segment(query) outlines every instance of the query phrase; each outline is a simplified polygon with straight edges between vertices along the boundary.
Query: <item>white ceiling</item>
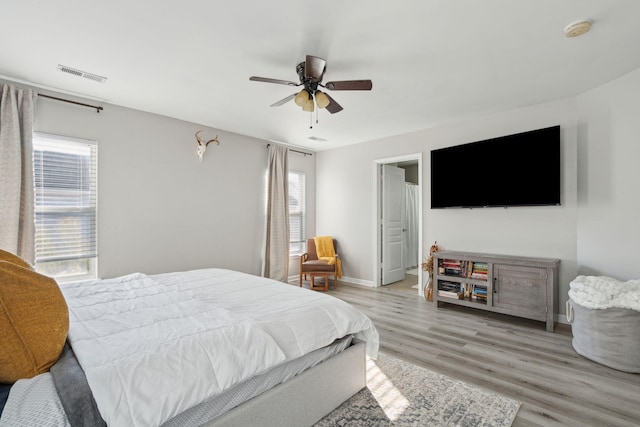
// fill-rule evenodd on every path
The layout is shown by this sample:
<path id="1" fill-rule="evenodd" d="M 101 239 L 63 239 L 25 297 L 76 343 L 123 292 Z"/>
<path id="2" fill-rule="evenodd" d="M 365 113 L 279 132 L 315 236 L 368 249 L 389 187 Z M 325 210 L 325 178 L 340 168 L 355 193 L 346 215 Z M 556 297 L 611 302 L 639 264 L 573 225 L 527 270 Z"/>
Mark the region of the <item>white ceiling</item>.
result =
<path id="1" fill-rule="evenodd" d="M 475 114 L 516 108 L 579 94 L 640 67 L 640 0 L 409 0 L 399 1 L 329 0 L 215 1 L 121 0 L 99 1 L 75 0 L 0 0 L 3 19 L 0 31 L 0 78 L 159 114 L 262 139 L 279 141 L 318 151 L 414 131 Z M 276 108 L 269 105 L 299 90 L 288 86 L 248 81 L 252 75 L 298 82 L 295 67 L 309 54 L 328 60 L 324 81 L 372 79 L 373 91 L 338 91 L 328 92 L 345 110 L 332 115 L 322 109 L 311 130 L 310 117 L 292 102 Z M 572 22 L 587 18 L 594 22 L 590 32 L 578 38 L 566 38 L 562 30 Z M 108 78 L 103 84 L 57 71 L 58 63 Z M 308 140 L 309 136 L 324 138 L 325 142 Z"/>

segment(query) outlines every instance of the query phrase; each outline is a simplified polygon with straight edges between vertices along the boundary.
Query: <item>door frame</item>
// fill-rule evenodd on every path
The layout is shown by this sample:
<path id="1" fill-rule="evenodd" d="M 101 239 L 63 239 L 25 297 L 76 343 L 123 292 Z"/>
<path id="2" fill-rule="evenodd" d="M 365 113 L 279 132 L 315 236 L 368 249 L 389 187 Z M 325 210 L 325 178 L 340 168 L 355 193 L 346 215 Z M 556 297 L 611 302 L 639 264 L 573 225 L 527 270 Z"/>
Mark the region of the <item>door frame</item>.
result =
<path id="1" fill-rule="evenodd" d="M 418 220 L 419 238 L 418 259 L 419 264 L 423 258 L 423 203 L 422 196 L 423 180 L 422 153 L 415 153 L 405 155 L 378 159 L 374 160 L 373 169 L 373 183 L 374 189 L 373 212 L 374 235 L 373 240 L 375 243 L 373 249 L 373 287 L 381 287 L 381 256 L 382 243 L 380 234 L 382 187 L 380 179 L 380 175 L 381 165 L 416 160 L 418 163 L 418 173 L 419 199 Z M 423 296 L 423 272 L 418 264 L 418 294 Z"/>

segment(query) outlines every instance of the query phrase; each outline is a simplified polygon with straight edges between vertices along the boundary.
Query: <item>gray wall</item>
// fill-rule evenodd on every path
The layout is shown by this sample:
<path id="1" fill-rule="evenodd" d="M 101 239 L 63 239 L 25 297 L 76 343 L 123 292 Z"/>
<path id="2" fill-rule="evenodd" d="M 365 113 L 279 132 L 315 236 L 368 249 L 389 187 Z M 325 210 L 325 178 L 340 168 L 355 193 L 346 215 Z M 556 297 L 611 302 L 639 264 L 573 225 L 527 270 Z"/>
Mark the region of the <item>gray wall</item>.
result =
<path id="1" fill-rule="evenodd" d="M 156 273 L 210 267 L 228 268 L 260 275 L 264 234 L 266 147 L 268 142 L 166 117 L 106 104 L 104 111 L 98 114 L 94 110 L 40 98 L 37 104 L 35 131 L 98 140 L 98 203 L 99 219 L 98 242 L 99 246 L 98 271 L 101 277 L 112 277 L 133 272 Z M 307 173 L 309 187 L 315 188 L 315 157 L 291 154 L 291 166 Z M 202 128 L 202 137 L 213 138 L 217 133 L 220 145 L 210 144 L 201 163 L 197 159 L 194 133 Z M 310 201 L 311 231 L 315 224 L 315 201 L 312 195 Z"/>
<path id="2" fill-rule="evenodd" d="M 450 125 L 318 153 L 317 168 L 317 194 L 318 210 L 316 227 L 320 233 L 333 228 L 342 243 L 342 251 L 345 257 L 345 275 L 370 281 L 373 276 L 374 215 L 373 211 L 374 177 L 374 164 L 376 159 L 419 153 L 423 153 L 423 222 L 425 229 L 422 249 L 425 254 L 436 239 L 443 249 L 562 258 L 572 275 L 575 270 L 576 161 L 576 123 L 574 101 L 566 100 L 525 109 L 471 119 Z M 563 175 L 562 207 L 465 209 L 429 210 L 430 190 L 430 171 L 429 156 L 430 150 L 548 126 L 561 124 Z M 338 197 L 340 210 L 324 208 L 329 197 Z M 342 185 L 337 195 L 335 190 L 337 182 L 349 182 L 353 185 Z"/>
<path id="3" fill-rule="evenodd" d="M 562 283 L 560 292 L 566 294 L 569 281 L 576 276 L 576 198 L 577 126 L 575 100 L 563 100 L 533 107 L 496 114 L 480 116 L 449 125 L 319 153 L 317 161 L 317 229 L 320 234 L 331 229 L 340 241 L 345 276 L 359 282 L 367 281 L 373 286 L 375 252 L 371 249 L 375 246 L 374 191 L 374 164 L 376 159 L 419 153 L 423 153 L 423 218 L 424 234 L 422 238 L 423 254 L 427 254 L 431 244 L 436 240 L 442 249 L 539 257 L 560 258 L 562 262 L 560 274 Z M 538 207 L 430 210 L 430 150 L 549 126 L 561 124 L 562 158 L 562 207 Z M 334 198 L 340 209 L 329 209 L 326 202 Z M 352 185 L 336 186 L 338 182 Z"/>
<path id="4" fill-rule="evenodd" d="M 332 232 L 340 242 L 346 280 L 373 285 L 375 252 L 374 164 L 374 160 L 419 152 L 423 153 L 423 254 L 428 253 L 429 246 L 436 240 L 442 249 L 561 259 L 558 312 L 563 313 L 570 281 L 578 274 L 608 275 L 623 280 L 640 277 L 637 246 L 640 236 L 638 213 L 640 209 L 640 169 L 636 166 L 640 155 L 638 120 L 640 116 L 640 69 L 632 73 L 577 97 L 510 111 L 467 118 L 431 129 L 319 153 L 317 161 L 317 233 Z M 430 175 L 429 152 L 434 149 L 550 126 L 561 125 L 562 207 L 539 207 L 430 210 Z M 340 209 L 329 206 L 332 199 Z"/>
<path id="5" fill-rule="evenodd" d="M 562 259 L 559 298 L 563 303 L 571 280 L 578 274 L 603 274 L 623 280 L 640 277 L 637 247 L 640 236 L 637 214 L 640 210 L 640 178 L 638 133 L 640 69 L 625 76 L 573 98 L 505 112 L 466 118 L 449 125 L 318 153 L 313 156 L 290 155 L 290 167 L 307 172 L 307 235 L 330 234 L 339 239 L 345 277 L 361 283 L 372 282 L 375 239 L 374 228 L 375 160 L 417 153 L 423 154 L 423 253 L 436 239 L 443 249 L 557 258 Z M 264 222 L 264 180 L 267 142 L 156 115 L 109 105 L 98 115 L 93 110 L 40 98 L 37 108 L 35 130 L 99 141 L 99 272 L 104 278 L 137 271 L 152 273 L 215 266 L 257 274 L 260 270 Z M 562 128 L 562 207 L 429 210 L 429 151 L 434 149 L 559 124 Z M 202 164 L 197 159 L 193 135 L 197 129 L 205 129 L 205 136 L 219 135 L 221 146 L 210 145 Z M 292 275 L 296 272 L 297 257 L 291 259 Z"/>
<path id="6" fill-rule="evenodd" d="M 636 279 L 640 278 L 640 195 L 640 68 L 629 74 L 578 97 L 579 129 L 578 163 L 579 167 L 577 238 L 578 273 L 588 275 L 606 275 L 622 280 Z"/>
<path id="7" fill-rule="evenodd" d="M 399 167 L 405 170 L 405 182 L 416 184 L 419 184 L 419 173 L 418 169 L 417 160 L 415 164 L 406 165 L 402 164 L 398 164 L 398 168 Z"/>

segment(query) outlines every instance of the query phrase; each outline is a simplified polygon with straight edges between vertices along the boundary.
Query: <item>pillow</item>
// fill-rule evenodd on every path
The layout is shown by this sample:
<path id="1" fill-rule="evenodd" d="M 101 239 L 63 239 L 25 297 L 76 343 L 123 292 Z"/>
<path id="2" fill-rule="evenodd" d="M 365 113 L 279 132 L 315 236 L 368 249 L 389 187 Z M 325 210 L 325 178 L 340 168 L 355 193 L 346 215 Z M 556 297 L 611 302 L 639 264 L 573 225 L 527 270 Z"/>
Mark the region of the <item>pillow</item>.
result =
<path id="1" fill-rule="evenodd" d="M 2 341 L 0 348 L 0 382 L 10 384 L 20 379 L 29 378 L 48 371 L 60 356 L 65 343 L 69 327 L 69 317 L 67 304 L 55 280 L 31 270 L 6 261 L 0 261 L 0 334 Z"/>
<path id="2" fill-rule="evenodd" d="M 19 266 L 25 268 L 32 270 L 33 270 L 32 266 L 25 260 L 22 258 L 9 252 L 0 249 L 0 261 L 5 261 L 10 262 Z"/>

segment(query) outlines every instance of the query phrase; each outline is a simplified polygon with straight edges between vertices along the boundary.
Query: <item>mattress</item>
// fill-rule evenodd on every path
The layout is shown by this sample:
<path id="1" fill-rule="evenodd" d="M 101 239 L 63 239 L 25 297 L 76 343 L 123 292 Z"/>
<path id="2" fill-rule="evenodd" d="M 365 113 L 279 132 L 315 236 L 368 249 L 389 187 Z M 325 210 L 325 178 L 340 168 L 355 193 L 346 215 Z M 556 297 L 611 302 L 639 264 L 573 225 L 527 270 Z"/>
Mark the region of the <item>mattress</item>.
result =
<path id="1" fill-rule="evenodd" d="M 352 344 L 352 336 L 347 336 L 329 345 L 271 369 L 267 372 L 252 378 L 209 400 L 196 405 L 163 424 L 163 427 L 194 427 L 199 426 L 220 416 L 279 384 L 284 382 L 341 352 Z M 53 375 L 48 372 L 29 379 L 19 380 L 12 386 L 4 410 L 0 414 L 0 427 L 13 427 L 17 426 L 60 427 L 72 426 L 66 416 L 62 402 L 57 392 Z"/>
<path id="2" fill-rule="evenodd" d="M 346 346 L 345 336 L 365 342 L 368 355 L 375 359 L 378 347 L 378 335 L 371 320 L 352 306 L 336 298 L 272 280 L 226 269 L 203 269 L 150 276 L 138 273 L 112 279 L 62 284 L 61 289 L 69 306 L 70 324 L 68 340 L 84 373 L 101 418 L 111 426 L 197 425 L 206 417 L 217 416 L 263 389 L 268 388 L 331 355 L 323 352 L 337 341 Z M 1 420 L 6 423 L 5 414 L 23 410 L 14 406 L 12 395 L 29 386 L 19 381 L 13 388 Z M 239 393 L 236 397 L 226 393 L 234 389 Z M 47 374 L 38 381 L 49 382 Z M 276 376 L 274 369 L 283 371 Z"/>

